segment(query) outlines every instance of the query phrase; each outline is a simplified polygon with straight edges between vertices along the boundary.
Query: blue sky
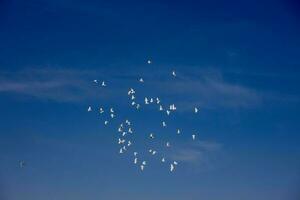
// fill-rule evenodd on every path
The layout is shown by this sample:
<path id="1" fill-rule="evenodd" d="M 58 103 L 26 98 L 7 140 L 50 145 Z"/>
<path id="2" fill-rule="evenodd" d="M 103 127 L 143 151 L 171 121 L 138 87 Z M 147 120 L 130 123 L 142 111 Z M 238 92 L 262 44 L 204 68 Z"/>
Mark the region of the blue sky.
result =
<path id="1" fill-rule="evenodd" d="M 300 98 L 300 27 L 299 4 L 295 1 L 211 1 L 207 2 L 197 1 L 85 1 L 31 0 L 27 1 L 5 0 L 0 3 L 0 199 L 15 200 L 105 199 L 112 200 L 120 199 L 171 200 L 191 199 L 218 200 L 266 200 L 299 200 L 300 168 L 299 124 Z M 143 173 L 132 164 L 132 157 L 118 155 L 116 141 L 116 123 L 104 128 L 103 121 L 96 113 L 86 113 L 87 105 L 115 108 L 120 117 L 133 119 L 140 141 L 147 132 L 160 130 L 157 124 L 160 119 L 156 111 L 150 108 L 141 113 L 136 114 L 129 109 L 126 94 L 129 87 L 135 87 L 141 95 L 158 95 L 168 103 L 176 103 L 179 112 L 169 120 L 171 125 L 180 126 L 184 132 L 182 138 L 173 138 L 172 142 L 177 144 L 170 156 L 181 161 L 174 174 L 152 158 L 149 158 L 149 166 Z M 196 128 L 199 132 L 199 142 L 190 143 L 188 134 Z M 91 84 L 93 79 L 106 80 L 109 87 L 102 89 Z M 202 109 L 196 117 L 191 112 L 195 105 Z M 142 75 L 146 83 L 141 87 L 136 80 Z M 174 81 L 170 74 L 174 68 L 179 76 Z M 19 160 L 26 160 L 26 167 L 19 168 Z M 148 59 L 154 62 L 150 65 L 146 64 Z M 148 145 L 141 142 L 140 148 Z"/>

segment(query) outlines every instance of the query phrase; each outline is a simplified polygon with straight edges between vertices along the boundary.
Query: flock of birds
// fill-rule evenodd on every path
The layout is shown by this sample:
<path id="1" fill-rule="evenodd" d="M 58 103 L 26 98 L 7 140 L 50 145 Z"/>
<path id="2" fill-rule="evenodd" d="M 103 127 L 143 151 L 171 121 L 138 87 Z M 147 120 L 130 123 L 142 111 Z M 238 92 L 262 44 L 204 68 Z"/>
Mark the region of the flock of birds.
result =
<path id="1" fill-rule="evenodd" d="M 140 110 L 144 106 L 152 104 L 156 105 L 158 112 L 164 113 L 168 116 L 173 112 L 177 110 L 176 104 L 166 105 L 162 105 L 160 97 L 144 97 L 142 102 L 138 102 L 136 98 L 136 92 L 134 88 L 130 88 L 127 93 L 128 97 L 130 101 L 130 106 L 136 110 Z M 131 148 L 134 146 L 134 142 L 130 139 L 134 133 L 134 129 L 130 120 L 125 119 L 118 125 L 117 130 L 119 135 L 117 141 L 118 146 L 119 144 L 119 151 L 118 149 L 119 154 L 123 154 L 127 152 Z M 154 149 L 148 149 L 148 154 L 155 156 L 159 156 L 160 162 L 165 163 L 168 161 L 169 167 L 169 171 L 173 172 L 178 164 L 178 161 L 174 160 L 169 161 L 167 158 L 160 154 L 160 152 Z M 101 114 L 108 113 L 109 117 L 104 120 L 104 125 L 107 126 L 116 116 L 114 108 L 110 108 L 106 110 L 102 107 L 95 109 Z M 147 161 L 140 158 L 138 151 L 133 151 L 133 163 L 139 166 L 140 170 L 143 171 L 147 165 Z M 99 81 L 96 79 L 93 80 L 94 84 L 100 85 L 102 87 L 107 87 L 106 81 Z M 155 140 L 156 138 L 154 133 L 149 133 L 148 138 L 150 140 Z M 166 149 L 167 148 L 171 148 L 170 142 L 166 141 L 164 145 Z M 166 121 L 161 121 L 161 127 L 166 128 L 167 126 Z M 94 111 L 94 109 L 92 106 L 88 106 L 87 111 L 90 112 Z M 196 134 L 191 134 L 191 140 L 196 140 Z M 199 110 L 197 107 L 194 107 L 193 111 L 196 115 Z M 175 71 L 172 71 L 171 74 L 175 79 L 177 75 Z M 144 79 L 139 77 L 138 81 L 142 84 L 144 83 Z M 177 129 L 175 134 L 181 134 L 181 129 Z M 149 59 L 146 63 L 150 64 L 153 62 Z"/>

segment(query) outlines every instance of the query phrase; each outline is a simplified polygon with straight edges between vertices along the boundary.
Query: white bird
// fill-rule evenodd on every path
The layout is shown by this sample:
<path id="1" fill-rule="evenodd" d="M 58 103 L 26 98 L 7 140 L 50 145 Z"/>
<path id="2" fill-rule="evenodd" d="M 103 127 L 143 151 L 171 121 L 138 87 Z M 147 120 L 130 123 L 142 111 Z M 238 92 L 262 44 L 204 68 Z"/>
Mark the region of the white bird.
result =
<path id="1" fill-rule="evenodd" d="M 104 112 L 103 108 L 99 108 L 100 115 L 101 114 Z"/>
<path id="2" fill-rule="evenodd" d="M 162 125 L 164 127 L 166 127 L 167 126 L 165 122 L 163 120 Z"/>
<path id="3" fill-rule="evenodd" d="M 165 162 L 165 158 L 163 157 L 161 161 L 164 162 Z"/>
<path id="4" fill-rule="evenodd" d="M 133 94 L 131 97 L 131 100 L 134 100 L 135 98 L 135 96 Z"/>
<path id="5" fill-rule="evenodd" d="M 143 172 L 144 168 L 144 165 L 140 165 L 140 168 Z"/>
<path id="6" fill-rule="evenodd" d="M 154 137 L 153 133 L 150 133 L 149 137 L 150 139 L 154 139 Z"/>
<path id="7" fill-rule="evenodd" d="M 104 82 L 103 80 L 101 86 L 104 87 L 106 86 L 105 80 Z"/>
<path id="8" fill-rule="evenodd" d="M 178 162 L 176 161 L 173 162 L 174 165 L 178 165 Z"/>
<path id="9" fill-rule="evenodd" d="M 126 119 L 125 122 L 129 127 L 131 124 L 131 122 L 130 121 Z"/>
<path id="10" fill-rule="evenodd" d="M 156 98 L 157 105 L 158 104 L 160 103 L 160 99 L 158 98 Z"/>
<path id="11" fill-rule="evenodd" d="M 130 88 L 129 92 L 128 90 L 128 95 L 130 95 L 135 93 L 134 89 Z"/>
<path id="12" fill-rule="evenodd" d="M 177 134 L 180 134 L 181 133 L 180 129 L 177 129 Z"/>
<path id="13" fill-rule="evenodd" d="M 163 109 L 163 108 L 160 104 L 159 111 L 162 111 Z"/>
<path id="14" fill-rule="evenodd" d="M 124 144 L 125 143 L 125 139 L 123 139 L 119 138 L 118 140 L 118 144 Z"/>
<path id="15" fill-rule="evenodd" d="M 146 161 L 144 161 L 143 160 L 142 165 L 146 165 Z"/>
<path id="16" fill-rule="evenodd" d="M 136 104 L 133 100 L 131 104 L 133 106 Z"/>
<path id="17" fill-rule="evenodd" d="M 138 153 L 136 152 L 134 152 L 134 156 L 137 156 Z"/>
<path id="18" fill-rule="evenodd" d="M 168 110 L 166 112 L 168 116 L 170 113 L 170 111 Z"/>
<path id="19" fill-rule="evenodd" d="M 172 75 L 175 77 L 176 76 L 176 72 L 174 71 L 172 71 Z"/>
<path id="20" fill-rule="evenodd" d="M 196 106 L 194 109 L 195 114 L 196 113 L 198 113 L 198 108 Z"/>
<path id="21" fill-rule="evenodd" d="M 104 123 L 106 126 L 108 123 L 107 119 Z"/>
<path id="22" fill-rule="evenodd" d="M 123 137 L 127 134 L 124 130 L 124 132 L 122 134 Z"/>
<path id="23" fill-rule="evenodd" d="M 167 147 L 170 147 L 170 143 L 168 141 L 166 144 Z"/>
<path id="24" fill-rule="evenodd" d="M 155 155 L 156 153 L 156 151 L 152 151 L 152 155 Z"/>
<path id="25" fill-rule="evenodd" d="M 121 148 L 120 147 L 119 153 L 122 154 L 123 153 L 123 149 Z"/>
<path id="26" fill-rule="evenodd" d="M 148 60 L 147 63 L 150 64 L 153 62 L 150 60 Z"/>
<path id="27" fill-rule="evenodd" d="M 144 82 L 143 78 L 141 78 L 140 77 L 139 82 Z"/>
<path id="28" fill-rule="evenodd" d="M 148 99 L 146 96 L 144 100 L 145 102 L 145 104 L 149 104 Z"/>
<path id="29" fill-rule="evenodd" d="M 129 128 L 128 131 L 129 133 L 133 133 L 132 128 Z"/>
<path id="30" fill-rule="evenodd" d="M 89 112 L 93 111 L 92 110 L 91 106 L 89 106 L 87 110 Z"/>
<path id="31" fill-rule="evenodd" d="M 112 113 L 110 114 L 111 118 L 114 118 L 114 114 Z"/>
<path id="32" fill-rule="evenodd" d="M 139 109 L 140 108 L 140 104 L 137 104 L 136 107 L 136 109 Z"/>
<path id="33" fill-rule="evenodd" d="M 193 141 L 194 140 L 195 140 L 196 135 L 194 133 L 192 136 Z"/>
<path id="34" fill-rule="evenodd" d="M 153 103 L 153 98 L 150 98 L 150 103 Z"/>
<path id="35" fill-rule="evenodd" d="M 172 164 L 170 164 L 170 171 L 172 172 L 174 169 L 174 165 Z"/>
<path id="36" fill-rule="evenodd" d="M 174 104 L 173 104 L 169 106 L 170 110 L 176 110 L 176 108 Z"/>
<path id="37" fill-rule="evenodd" d="M 114 112 L 113 108 L 110 108 L 110 112 L 113 113 L 114 113 Z"/>
<path id="38" fill-rule="evenodd" d="M 95 80 L 92 81 L 97 84 L 98 82 L 99 81 L 95 79 Z"/>
<path id="39" fill-rule="evenodd" d="M 131 146 L 132 145 L 131 141 L 128 141 L 128 142 L 127 146 Z"/>
<path id="40" fill-rule="evenodd" d="M 137 158 L 134 158 L 134 164 L 137 164 Z"/>
<path id="41" fill-rule="evenodd" d="M 149 153 L 152 153 L 152 149 L 149 149 Z"/>
<path id="42" fill-rule="evenodd" d="M 122 132 L 122 128 L 120 126 L 118 129 L 118 132 Z"/>
<path id="43" fill-rule="evenodd" d="M 126 147 L 126 146 L 124 146 L 122 147 L 125 152 L 127 150 Z"/>

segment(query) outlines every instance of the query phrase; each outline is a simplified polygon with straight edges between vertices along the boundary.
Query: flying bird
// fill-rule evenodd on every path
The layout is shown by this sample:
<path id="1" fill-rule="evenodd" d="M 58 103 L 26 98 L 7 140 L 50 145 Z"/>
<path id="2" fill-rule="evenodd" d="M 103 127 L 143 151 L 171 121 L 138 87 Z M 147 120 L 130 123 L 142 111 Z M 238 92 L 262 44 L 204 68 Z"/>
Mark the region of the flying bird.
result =
<path id="1" fill-rule="evenodd" d="M 93 111 L 92 110 L 91 106 L 89 106 L 87 110 L 89 112 Z"/>
<path id="2" fill-rule="evenodd" d="M 176 76 L 176 72 L 174 71 L 172 71 L 172 74 L 175 78 Z"/>
<path id="3" fill-rule="evenodd" d="M 196 135 L 194 133 L 192 136 L 193 141 L 194 140 L 195 140 Z"/>

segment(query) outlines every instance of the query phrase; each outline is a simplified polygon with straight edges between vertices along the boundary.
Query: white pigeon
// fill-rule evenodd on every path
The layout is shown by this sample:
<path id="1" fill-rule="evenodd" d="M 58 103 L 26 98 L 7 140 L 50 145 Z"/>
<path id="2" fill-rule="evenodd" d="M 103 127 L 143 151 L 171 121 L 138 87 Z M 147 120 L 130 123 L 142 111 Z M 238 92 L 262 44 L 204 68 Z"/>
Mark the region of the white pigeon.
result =
<path id="1" fill-rule="evenodd" d="M 149 104 L 148 99 L 146 96 L 144 100 L 145 102 L 145 104 Z"/>
<path id="2" fill-rule="evenodd" d="M 198 113 L 198 108 L 196 106 L 194 109 L 195 114 L 196 113 Z"/>
<path id="3" fill-rule="evenodd" d="M 132 128 L 129 128 L 128 131 L 129 133 L 133 133 Z"/>
<path id="4" fill-rule="evenodd" d="M 147 63 L 150 64 L 153 62 L 150 60 L 148 60 Z"/>
<path id="5" fill-rule="evenodd" d="M 178 162 L 176 161 L 173 162 L 174 165 L 178 165 Z"/>
<path id="6" fill-rule="evenodd" d="M 110 108 L 110 112 L 113 113 L 114 113 L 114 112 L 113 108 Z"/>
<path id="7" fill-rule="evenodd" d="M 135 98 L 135 96 L 133 94 L 131 97 L 131 100 L 134 100 Z"/>
<path id="8" fill-rule="evenodd" d="M 137 164 L 137 158 L 134 158 L 134 164 Z"/>
<path id="9" fill-rule="evenodd" d="M 126 146 L 124 146 L 122 147 L 125 152 L 127 150 L 126 147 Z"/>
<path id="10" fill-rule="evenodd" d="M 122 154 L 123 153 L 123 149 L 121 148 L 120 147 L 119 153 Z"/>
<path id="11" fill-rule="evenodd" d="M 166 144 L 167 147 L 170 147 L 170 143 L 168 141 Z"/>
<path id="12" fill-rule="evenodd" d="M 103 108 L 99 108 L 100 115 L 101 114 L 104 112 Z"/>
<path id="13" fill-rule="evenodd" d="M 156 153 L 156 151 L 152 151 L 152 155 L 155 155 Z"/>
<path id="14" fill-rule="evenodd" d="M 126 119 L 125 122 L 129 127 L 131 124 L 131 122 L 130 121 Z"/>
<path id="15" fill-rule="evenodd" d="M 92 110 L 91 106 L 89 106 L 87 110 L 89 112 L 93 111 Z"/>
<path id="16" fill-rule="evenodd" d="M 140 165 L 140 168 L 143 172 L 144 168 L 144 165 Z"/>
<path id="17" fill-rule="evenodd" d="M 111 118 L 114 118 L 114 114 L 112 113 L 110 114 Z"/>
<path id="18" fill-rule="evenodd" d="M 140 108 L 140 104 L 137 104 L 136 107 L 136 109 L 139 109 Z"/>
<path id="19" fill-rule="evenodd" d="M 99 81 L 95 79 L 95 80 L 92 81 L 97 84 L 98 82 Z"/>
<path id="20" fill-rule="evenodd" d="M 172 75 L 175 77 L 176 76 L 176 72 L 174 71 L 172 71 Z"/>
<path id="21" fill-rule="evenodd" d="M 165 158 L 163 157 L 161 161 L 164 162 L 165 162 Z"/>
<path id="22" fill-rule="evenodd" d="M 152 153 L 152 149 L 149 149 L 149 153 Z"/>
<path id="23" fill-rule="evenodd" d="M 160 104 L 159 111 L 162 111 L 163 109 L 163 108 Z"/>
<path id="24" fill-rule="evenodd" d="M 124 130 L 124 132 L 122 134 L 123 137 L 127 134 Z"/>
<path id="25" fill-rule="evenodd" d="M 173 104 L 169 106 L 170 110 L 176 110 L 176 108 L 174 104 Z"/>
<path id="26" fill-rule="evenodd" d="M 193 141 L 194 140 L 195 140 L 196 135 L 194 133 L 192 136 Z"/>
<path id="27" fill-rule="evenodd" d="M 122 132 L 122 128 L 120 126 L 118 129 L 118 132 Z"/>
<path id="28" fill-rule="evenodd" d="M 140 77 L 139 82 L 144 82 L 143 78 L 141 78 Z"/>
<path id="29" fill-rule="evenodd" d="M 106 126 L 108 123 L 107 119 L 104 123 Z"/>
<path id="30" fill-rule="evenodd" d="M 134 156 L 137 156 L 138 153 L 136 152 L 134 152 Z"/>
<path id="31" fill-rule="evenodd" d="M 174 169 L 174 165 L 172 164 L 170 164 L 170 171 L 172 172 Z"/>
<path id="32" fill-rule="evenodd" d="M 177 129 L 177 134 L 180 134 L 181 132 L 181 130 L 179 129 Z"/>
<path id="33" fill-rule="evenodd" d="M 165 122 L 163 120 L 162 125 L 164 127 L 166 127 L 167 126 Z"/>
<path id="34" fill-rule="evenodd" d="M 131 104 L 133 106 L 136 104 L 133 100 Z"/>
<path id="35" fill-rule="evenodd" d="M 149 137 L 150 139 L 154 139 L 154 137 L 153 133 L 150 133 Z"/>
<path id="36" fill-rule="evenodd" d="M 153 103 L 153 98 L 150 98 L 150 103 Z"/>
<path id="37" fill-rule="evenodd" d="M 168 116 L 170 113 L 170 111 L 168 110 L 166 112 Z"/>
<path id="38" fill-rule="evenodd" d="M 146 165 L 146 161 L 144 161 L 143 160 L 142 165 Z"/>
<path id="39" fill-rule="evenodd" d="M 104 82 L 103 80 L 101 86 L 104 87 L 106 86 L 105 80 Z"/>
<path id="40" fill-rule="evenodd" d="M 157 105 L 158 104 L 160 103 L 160 99 L 158 98 L 156 98 Z"/>
<path id="41" fill-rule="evenodd" d="M 132 145 L 131 141 L 128 141 L 128 142 L 127 146 L 131 146 Z"/>

